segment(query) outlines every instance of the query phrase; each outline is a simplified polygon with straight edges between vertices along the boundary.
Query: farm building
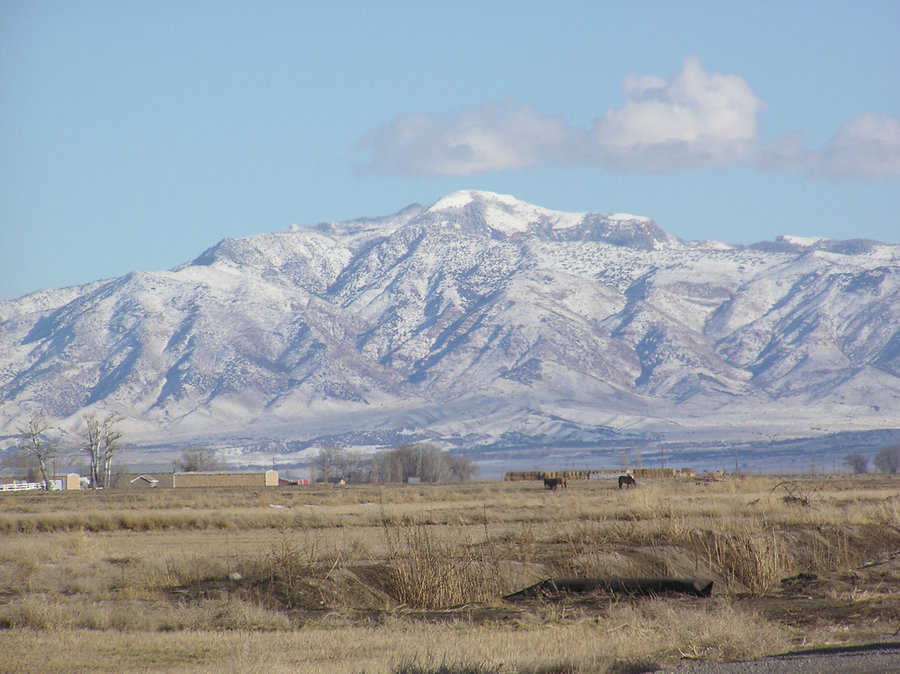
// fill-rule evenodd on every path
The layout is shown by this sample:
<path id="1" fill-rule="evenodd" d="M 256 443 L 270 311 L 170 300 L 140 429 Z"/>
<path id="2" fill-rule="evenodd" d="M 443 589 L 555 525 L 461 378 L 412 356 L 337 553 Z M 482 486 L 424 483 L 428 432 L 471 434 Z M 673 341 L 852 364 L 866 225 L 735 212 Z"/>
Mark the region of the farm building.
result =
<path id="1" fill-rule="evenodd" d="M 172 474 L 174 488 L 199 487 L 278 486 L 278 472 L 273 470 L 255 472 L 233 471 L 209 472 L 185 472 Z"/>
<path id="2" fill-rule="evenodd" d="M 225 471 L 135 474 L 115 476 L 112 488 L 117 489 L 155 489 L 205 487 L 238 487 L 243 486 L 260 487 L 279 486 L 278 471 L 270 470 L 265 471 Z"/>
<path id="3" fill-rule="evenodd" d="M 142 474 L 130 479 L 127 483 L 133 488 L 156 488 L 160 485 L 161 481 L 166 481 L 167 475 L 160 478 L 149 475 Z"/>
<path id="4" fill-rule="evenodd" d="M 173 488 L 173 473 L 168 473 L 119 474 L 112 475 L 110 488 L 118 490 L 121 489 L 140 489 L 163 488 Z"/>
<path id="5" fill-rule="evenodd" d="M 81 477 L 76 473 L 69 473 L 58 479 L 60 489 L 65 490 L 79 490 L 81 487 Z"/>

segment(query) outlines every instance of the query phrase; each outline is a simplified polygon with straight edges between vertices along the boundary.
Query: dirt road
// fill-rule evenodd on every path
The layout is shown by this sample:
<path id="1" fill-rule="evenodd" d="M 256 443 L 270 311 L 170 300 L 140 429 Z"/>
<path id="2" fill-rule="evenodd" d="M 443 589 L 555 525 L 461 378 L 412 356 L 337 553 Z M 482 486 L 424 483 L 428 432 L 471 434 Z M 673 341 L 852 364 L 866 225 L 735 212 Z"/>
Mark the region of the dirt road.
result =
<path id="1" fill-rule="evenodd" d="M 681 674 L 880 674 L 900 672 L 900 642 L 827 649 L 820 649 L 764 658 L 756 660 L 680 667 L 676 669 L 658 670 L 662 672 L 677 672 Z"/>

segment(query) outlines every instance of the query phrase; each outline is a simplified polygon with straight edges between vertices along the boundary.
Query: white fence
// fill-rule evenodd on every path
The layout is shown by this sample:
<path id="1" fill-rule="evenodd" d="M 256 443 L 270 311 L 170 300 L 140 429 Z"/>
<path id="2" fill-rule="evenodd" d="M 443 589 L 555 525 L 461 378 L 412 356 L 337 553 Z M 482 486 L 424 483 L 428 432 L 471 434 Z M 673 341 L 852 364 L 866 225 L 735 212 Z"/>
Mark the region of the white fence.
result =
<path id="1" fill-rule="evenodd" d="M 0 484 L 0 491 L 19 491 L 40 490 L 44 490 L 44 484 L 40 482 L 15 481 L 12 483 Z"/>
<path id="2" fill-rule="evenodd" d="M 89 479 L 84 477 L 80 477 L 75 473 L 70 473 L 63 477 L 57 477 L 49 480 L 49 490 L 54 491 L 72 490 L 85 489 L 89 488 Z M 44 490 L 44 482 L 32 482 L 25 480 L 14 480 L 13 482 L 7 483 L 0 483 L 0 492 L 13 491 L 21 491 Z"/>

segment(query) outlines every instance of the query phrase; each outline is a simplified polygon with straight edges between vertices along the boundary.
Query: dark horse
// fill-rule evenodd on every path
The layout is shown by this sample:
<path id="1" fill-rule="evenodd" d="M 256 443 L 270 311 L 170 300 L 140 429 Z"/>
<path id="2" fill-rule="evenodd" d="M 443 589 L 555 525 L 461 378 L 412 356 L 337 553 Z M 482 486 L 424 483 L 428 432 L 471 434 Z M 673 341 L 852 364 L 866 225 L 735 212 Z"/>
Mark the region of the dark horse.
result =
<path id="1" fill-rule="evenodd" d="M 629 487 L 636 486 L 636 481 L 632 476 L 628 475 L 623 475 L 618 478 L 618 485 L 621 490 L 625 485 Z"/>
<path id="2" fill-rule="evenodd" d="M 567 481 L 565 477 L 555 477 L 551 478 L 545 477 L 544 480 L 544 485 L 545 489 L 555 490 L 559 487 L 567 488 Z"/>

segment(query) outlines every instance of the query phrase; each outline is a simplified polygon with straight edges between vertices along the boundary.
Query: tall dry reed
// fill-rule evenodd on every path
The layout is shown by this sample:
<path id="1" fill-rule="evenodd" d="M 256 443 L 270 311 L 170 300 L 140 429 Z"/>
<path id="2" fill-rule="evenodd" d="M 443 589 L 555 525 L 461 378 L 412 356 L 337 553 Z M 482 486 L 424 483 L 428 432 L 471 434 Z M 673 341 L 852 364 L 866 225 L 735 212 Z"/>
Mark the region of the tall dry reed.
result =
<path id="1" fill-rule="evenodd" d="M 477 546 L 468 539 L 468 532 L 458 527 L 436 527 L 424 524 L 395 526 L 385 523 L 384 532 L 388 552 L 387 560 L 393 569 L 393 593 L 401 603 L 412 607 L 437 609 L 461 605 L 471 602 L 495 600 L 504 584 L 495 551 L 489 541 Z"/>

